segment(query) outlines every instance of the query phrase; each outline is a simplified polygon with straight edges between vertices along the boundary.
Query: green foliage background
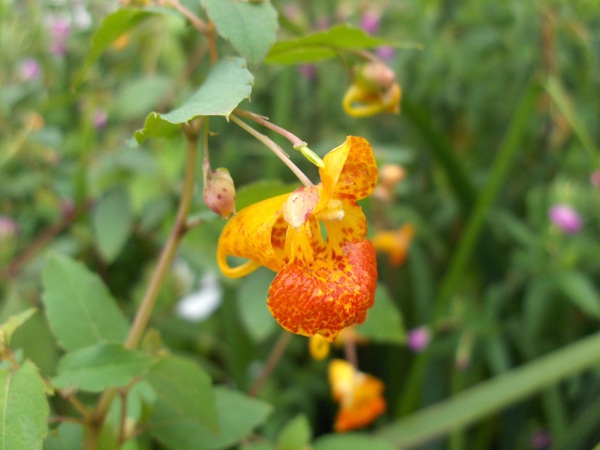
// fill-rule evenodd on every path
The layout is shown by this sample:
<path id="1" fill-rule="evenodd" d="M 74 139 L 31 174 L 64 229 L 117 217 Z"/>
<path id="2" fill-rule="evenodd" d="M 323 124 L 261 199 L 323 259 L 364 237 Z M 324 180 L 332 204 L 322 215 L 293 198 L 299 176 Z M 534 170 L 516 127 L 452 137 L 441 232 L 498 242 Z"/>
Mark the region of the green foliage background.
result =
<path id="1" fill-rule="evenodd" d="M 590 449 L 600 440 L 600 329 L 600 181 L 590 179 L 600 168 L 598 118 L 600 114 L 600 9 L 597 1 L 335 1 L 181 1 L 191 12 L 217 25 L 219 62 L 211 68 L 207 40 L 175 9 L 132 1 L 124 10 L 107 1 L 0 1 L 0 218 L 13 220 L 16 230 L 0 232 L 1 403 L 3 448 L 80 449 L 85 438 L 82 424 L 54 419 L 81 416 L 78 406 L 92 412 L 100 392 L 127 385 L 127 396 L 114 398 L 98 448 L 116 448 L 123 407 L 130 425 L 143 431 L 121 445 L 127 449 L 171 448 L 332 449 L 336 448 L 521 449 Z M 239 104 L 303 138 L 321 157 L 350 134 L 366 137 L 373 146 L 379 165 L 402 164 L 408 175 L 395 188 L 391 205 L 369 198 L 363 204 L 372 234 L 411 222 L 417 232 L 405 265 L 395 268 L 380 254 L 378 298 L 362 331 L 372 342 L 358 349 L 359 368 L 384 380 L 388 412 L 367 430 L 343 435 L 331 434 L 335 408 L 326 379 L 326 361 L 311 360 L 305 338 L 295 336 L 256 399 L 248 395 L 281 332 L 264 304 L 273 273 L 262 269 L 241 280 L 222 278 L 215 261 L 216 242 L 224 223 L 203 205 L 200 175 L 190 215 L 202 223 L 186 234 L 161 291 L 140 350 L 127 349 L 123 344 L 176 217 L 186 159 L 181 123 L 200 115 L 210 115 L 212 164 L 229 168 L 238 189 L 237 208 L 293 188 L 298 181 L 264 146 L 224 118 Z M 396 46 L 389 63 L 403 89 L 402 114 L 356 119 L 344 114 L 341 106 L 356 48 L 376 51 L 380 45 Z M 178 300 L 200 287 L 203 275 L 216 273 L 223 297 L 219 308 L 203 321 L 189 321 L 177 313 Z M 583 228 L 576 234 L 565 233 L 547 217 L 550 206 L 563 203 L 571 204 L 582 216 Z M 413 353 L 406 346 L 405 330 L 428 324 L 434 339 L 423 353 Z M 284 148 L 311 178 L 318 173 L 279 136 L 261 129 Z M 376 37 L 359 31 L 361 16 L 382 13 Z M 70 19 L 70 30 L 59 53 L 52 23 Z M 28 77 L 23 70 L 28 57 L 38 62 L 39 74 Z M 553 438 L 540 448 L 540 431 Z M 68 400 L 74 387 L 80 406 Z"/>

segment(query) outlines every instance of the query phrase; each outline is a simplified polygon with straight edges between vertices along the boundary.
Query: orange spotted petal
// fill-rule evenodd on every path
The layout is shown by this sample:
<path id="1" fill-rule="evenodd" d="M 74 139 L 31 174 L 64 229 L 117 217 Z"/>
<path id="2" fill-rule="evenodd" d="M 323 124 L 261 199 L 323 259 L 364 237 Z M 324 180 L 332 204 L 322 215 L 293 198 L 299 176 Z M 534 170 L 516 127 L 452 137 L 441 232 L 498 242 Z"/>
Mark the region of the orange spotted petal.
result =
<path id="1" fill-rule="evenodd" d="M 243 209 L 230 219 L 219 238 L 217 254 L 217 261 L 224 274 L 231 277 L 240 277 L 246 275 L 260 266 L 263 265 L 276 272 L 282 269 L 286 262 L 283 257 L 286 232 L 288 226 L 282 218 L 282 207 L 290 194 L 284 194 L 254 204 Z M 234 268 L 230 267 L 227 261 L 227 256 L 246 258 L 250 260 L 241 266 Z"/>
<path id="2" fill-rule="evenodd" d="M 373 192 L 378 180 L 378 172 L 372 148 L 368 142 L 363 137 L 348 136 L 344 144 L 329 152 L 323 159 L 325 167 L 319 170 L 323 187 L 323 198 L 349 198 L 357 200 L 367 197 Z"/>
<path id="3" fill-rule="evenodd" d="M 350 401 L 341 403 L 334 425 L 334 431 L 343 432 L 367 426 L 373 422 L 376 418 L 385 412 L 386 408 L 386 403 L 382 394 L 384 389 L 384 385 L 379 379 L 367 374 L 358 374 L 356 384 Z"/>
<path id="4" fill-rule="evenodd" d="M 377 273 L 374 247 L 368 240 L 364 239 L 355 243 L 346 242 L 341 245 L 342 254 L 337 256 L 337 261 L 317 254 L 312 264 L 305 264 L 296 258 L 291 261 L 278 273 L 270 287 L 267 303 L 271 313 L 283 328 L 294 333 L 309 336 L 320 334 L 328 340 L 333 341 L 341 329 L 356 323 L 361 323 L 365 320 L 367 309 L 373 305 L 376 286 Z"/>
<path id="5" fill-rule="evenodd" d="M 378 378 L 358 371 L 353 365 L 344 360 L 335 359 L 330 362 L 328 370 L 328 376 L 334 400 L 341 404 L 333 427 L 336 431 L 341 432 L 363 427 L 368 425 L 386 410 L 386 403 L 383 397 L 384 384 Z"/>

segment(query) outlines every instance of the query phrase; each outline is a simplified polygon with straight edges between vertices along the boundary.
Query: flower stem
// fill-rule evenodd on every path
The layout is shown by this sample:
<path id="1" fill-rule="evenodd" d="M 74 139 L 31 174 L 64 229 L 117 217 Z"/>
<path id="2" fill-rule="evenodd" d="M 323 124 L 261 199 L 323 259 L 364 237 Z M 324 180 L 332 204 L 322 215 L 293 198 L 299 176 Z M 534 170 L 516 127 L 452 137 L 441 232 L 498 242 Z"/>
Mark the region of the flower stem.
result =
<path id="1" fill-rule="evenodd" d="M 276 125 L 269 121 L 267 117 L 263 116 L 247 111 L 235 108 L 234 113 L 236 114 L 245 117 L 258 123 L 274 131 L 289 140 L 294 146 L 299 145 L 306 144 L 306 143 L 289 131 Z"/>
<path id="2" fill-rule="evenodd" d="M 161 254 L 149 285 L 137 313 L 124 346 L 129 349 L 135 349 L 139 344 L 149 320 L 161 287 L 170 268 L 180 242 L 187 229 L 187 220 L 195 188 L 195 173 L 199 131 L 202 120 L 190 125 L 184 125 L 183 130 L 187 140 L 187 158 L 183 192 L 180 201 L 175 223 L 167 242 Z M 89 423 L 89 429 L 84 448 L 88 450 L 92 450 L 96 448 L 106 415 L 114 398 L 118 391 L 114 389 L 109 389 L 103 393 Z"/>
<path id="3" fill-rule="evenodd" d="M 290 159 L 286 154 L 276 143 L 266 136 L 260 133 L 239 119 L 235 115 L 231 115 L 230 119 L 246 131 L 252 135 L 264 144 L 280 158 L 284 164 L 286 164 L 304 185 L 304 186 L 309 187 L 313 186 L 313 183 L 308 178 Z"/>
<path id="4" fill-rule="evenodd" d="M 247 395 L 255 397 L 258 394 L 283 356 L 292 338 L 293 334 L 284 330 L 275 344 L 259 376 L 249 390 Z"/>
<path id="5" fill-rule="evenodd" d="M 318 155 L 308 148 L 307 143 L 299 138 L 289 131 L 269 121 L 267 117 L 255 114 L 251 112 L 238 109 L 234 109 L 234 113 L 250 119 L 274 131 L 290 141 L 293 145 L 294 149 L 301 152 L 308 160 L 319 168 L 323 168 L 325 164 Z"/>

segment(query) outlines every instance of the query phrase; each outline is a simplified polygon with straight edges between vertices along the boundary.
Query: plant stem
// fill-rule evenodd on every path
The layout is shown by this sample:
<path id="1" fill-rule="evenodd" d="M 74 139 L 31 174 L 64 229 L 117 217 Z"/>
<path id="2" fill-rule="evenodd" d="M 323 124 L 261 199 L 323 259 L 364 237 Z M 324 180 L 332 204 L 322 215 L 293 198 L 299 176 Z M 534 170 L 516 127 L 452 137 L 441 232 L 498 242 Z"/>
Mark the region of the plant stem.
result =
<path id="1" fill-rule="evenodd" d="M 245 117 L 258 123 L 274 131 L 282 136 L 291 142 L 294 146 L 299 145 L 306 144 L 306 143 L 289 131 L 276 125 L 269 121 L 267 117 L 263 116 L 247 111 L 235 108 L 234 113 L 236 114 Z"/>
<path id="2" fill-rule="evenodd" d="M 265 364 L 261 373 L 248 392 L 248 396 L 255 396 L 259 393 L 263 386 L 270 376 L 284 354 L 292 338 L 293 334 L 284 330 L 275 344 Z"/>
<path id="3" fill-rule="evenodd" d="M 211 32 L 210 26 L 203 21 L 185 7 L 177 0 L 164 0 L 164 2 L 171 6 L 175 9 L 183 14 L 190 22 L 195 28 L 203 34 L 207 35 Z"/>
<path id="4" fill-rule="evenodd" d="M 283 163 L 287 165 L 298 178 L 304 186 L 309 187 L 313 186 L 313 184 L 308 178 L 289 158 L 286 154 L 276 143 L 266 136 L 260 133 L 233 115 L 231 115 L 230 119 L 246 131 L 252 135 L 264 144 L 280 158 Z"/>
<path id="5" fill-rule="evenodd" d="M 187 158 L 183 191 L 174 225 L 167 242 L 162 252 L 136 316 L 124 346 L 129 349 L 134 349 L 138 346 L 149 320 L 161 287 L 170 268 L 180 242 L 187 229 L 187 220 L 195 188 L 196 157 L 197 153 L 199 131 L 202 120 L 192 125 L 184 125 L 183 130 L 187 140 Z M 99 436 L 107 413 L 114 398 L 117 393 L 117 389 L 109 389 L 102 394 L 95 411 L 90 420 L 90 425 L 84 448 L 88 450 L 92 450 L 96 448 Z"/>

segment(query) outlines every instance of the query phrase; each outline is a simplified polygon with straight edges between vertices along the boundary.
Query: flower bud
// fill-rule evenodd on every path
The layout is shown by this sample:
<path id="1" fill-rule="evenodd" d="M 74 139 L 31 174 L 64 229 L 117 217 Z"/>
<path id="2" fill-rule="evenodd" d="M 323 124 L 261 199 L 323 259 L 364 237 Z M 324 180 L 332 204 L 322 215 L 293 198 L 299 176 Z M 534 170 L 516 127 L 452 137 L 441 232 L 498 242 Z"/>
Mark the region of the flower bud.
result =
<path id="1" fill-rule="evenodd" d="M 382 93 L 386 92 L 393 86 L 396 81 L 395 73 L 385 64 L 382 62 L 370 62 L 359 68 L 356 72 L 356 82 L 367 90 L 376 90 Z"/>
<path id="2" fill-rule="evenodd" d="M 235 213 L 235 197 L 236 193 L 234 184 L 228 170 L 224 168 L 219 168 L 212 172 L 209 171 L 205 180 L 204 193 L 203 197 L 206 205 L 214 212 L 224 218 L 228 218 L 233 213 Z"/>

